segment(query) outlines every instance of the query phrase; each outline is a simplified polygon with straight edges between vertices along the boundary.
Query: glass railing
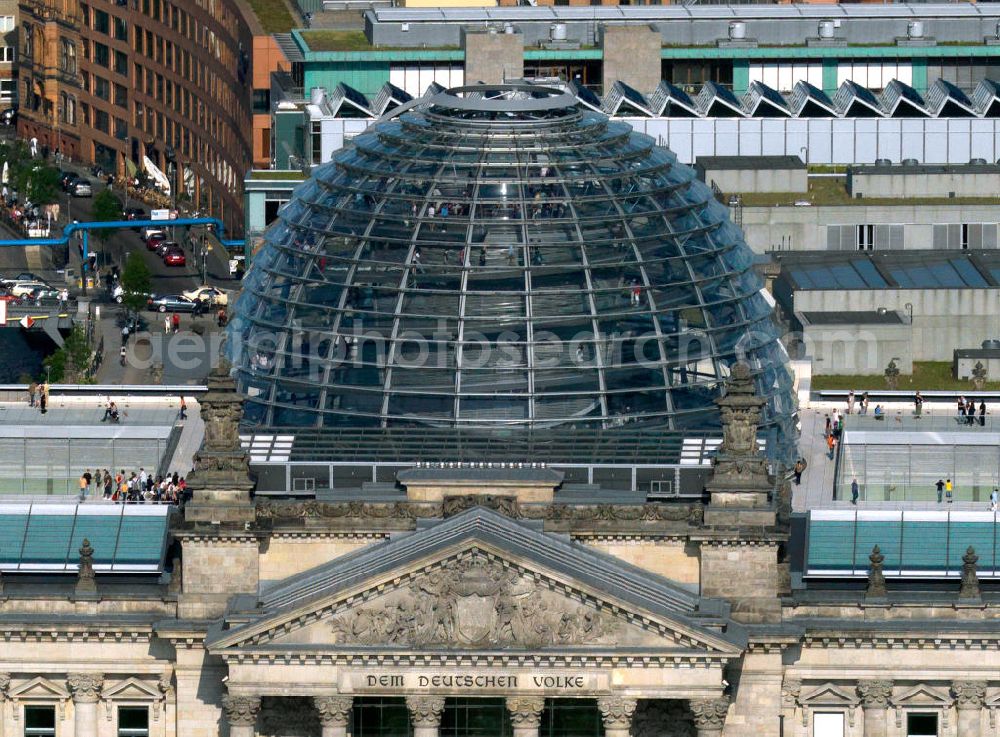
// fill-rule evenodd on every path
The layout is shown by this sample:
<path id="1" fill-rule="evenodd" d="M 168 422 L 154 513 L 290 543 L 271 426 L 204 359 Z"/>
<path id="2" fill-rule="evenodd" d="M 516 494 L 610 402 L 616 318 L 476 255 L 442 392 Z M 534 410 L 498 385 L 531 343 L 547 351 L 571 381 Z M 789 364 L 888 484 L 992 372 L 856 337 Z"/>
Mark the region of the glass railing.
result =
<path id="1" fill-rule="evenodd" d="M 844 417 L 844 430 L 873 431 L 931 432 L 963 432 L 968 431 L 991 432 L 1000 431 L 1000 419 L 995 420 L 993 415 L 988 411 L 986 415 L 977 414 L 971 419 L 954 411 L 949 412 L 940 408 L 929 411 L 925 410 L 919 417 L 914 414 L 911 407 L 905 410 L 891 410 L 880 416 L 875 416 L 871 406 L 867 415 L 852 414 Z"/>

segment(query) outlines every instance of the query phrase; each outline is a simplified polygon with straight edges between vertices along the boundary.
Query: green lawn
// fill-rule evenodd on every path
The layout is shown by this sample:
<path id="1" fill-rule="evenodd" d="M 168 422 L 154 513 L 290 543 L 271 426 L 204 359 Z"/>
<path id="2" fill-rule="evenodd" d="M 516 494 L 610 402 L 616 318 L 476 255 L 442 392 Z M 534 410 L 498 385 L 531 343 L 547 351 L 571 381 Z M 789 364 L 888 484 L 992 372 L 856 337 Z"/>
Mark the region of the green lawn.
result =
<path id="1" fill-rule="evenodd" d="M 264 29 L 268 34 L 279 33 L 286 33 L 301 25 L 293 16 L 284 0 L 248 0 L 250 6 Z"/>
<path id="2" fill-rule="evenodd" d="M 810 179 L 807 193 L 748 193 L 741 195 L 744 207 L 758 207 L 790 206 L 799 201 L 807 201 L 816 206 L 833 205 L 906 205 L 910 206 L 951 204 L 988 205 L 996 204 L 996 199 L 991 197 L 976 198 L 972 197 L 957 198 L 939 197 L 913 198 L 879 198 L 867 197 L 860 199 L 849 198 L 846 187 L 846 178 L 834 177 Z"/>
<path id="3" fill-rule="evenodd" d="M 958 381 L 951 376 L 951 362 L 914 362 L 913 375 L 900 375 L 898 386 L 899 390 L 963 390 L 972 391 L 973 387 L 970 381 Z M 858 390 L 882 390 L 888 388 L 883 376 L 863 375 L 817 375 L 813 374 L 811 388 L 815 390 L 853 389 Z M 1000 380 L 986 382 L 985 390 L 1000 390 Z"/>

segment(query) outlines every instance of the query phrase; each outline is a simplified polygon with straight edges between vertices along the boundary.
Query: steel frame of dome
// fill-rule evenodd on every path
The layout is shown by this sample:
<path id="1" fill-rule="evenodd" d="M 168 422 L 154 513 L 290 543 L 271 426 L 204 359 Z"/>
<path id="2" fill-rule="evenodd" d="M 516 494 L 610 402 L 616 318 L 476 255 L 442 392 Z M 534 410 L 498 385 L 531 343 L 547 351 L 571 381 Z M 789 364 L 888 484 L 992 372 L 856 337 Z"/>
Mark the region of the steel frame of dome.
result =
<path id="1" fill-rule="evenodd" d="M 724 206 L 672 153 L 622 123 L 581 107 L 575 97 L 557 89 L 522 84 L 457 88 L 410 102 L 348 143 L 329 163 L 318 167 L 280 214 L 246 278 L 230 327 L 229 350 L 247 399 L 244 422 L 250 426 L 525 428 L 655 426 L 672 429 L 703 428 L 718 422 L 714 400 L 733 360 L 747 359 L 768 402 L 764 421 L 791 439 L 794 408 L 787 359 L 771 317 L 773 306 L 751 268 L 752 255 Z"/>

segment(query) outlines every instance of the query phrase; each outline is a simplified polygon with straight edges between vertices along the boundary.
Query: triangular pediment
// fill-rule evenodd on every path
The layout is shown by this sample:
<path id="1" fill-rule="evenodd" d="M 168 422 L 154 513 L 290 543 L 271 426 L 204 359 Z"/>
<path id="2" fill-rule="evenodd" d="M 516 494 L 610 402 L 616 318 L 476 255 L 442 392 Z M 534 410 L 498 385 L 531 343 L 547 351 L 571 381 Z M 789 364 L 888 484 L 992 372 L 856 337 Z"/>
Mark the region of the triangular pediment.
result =
<path id="1" fill-rule="evenodd" d="M 859 701 L 858 696 L 850 690 L 832 683 L 826 683 L 811 690 L 800 697 L 800 705 L 814 707 L 849 707 L 857 705 Z"/>
<path id="2" fill-rule="evenodd" d="M 949 694 L 941 690 L 923 684 L 919 684 L 892 699 L 893 704 L 900 707 L 919 706 L 949 707 L 953 701 Z"/>
<path id="3" fill-rule="evenodd" d="M 349 651 L 360 649 L 478 651 L 502 649 L 554 651 L 583 648 L 726 659 L 740 653 L 739 628 L 726 618 L 723 604 L 696 596 L 666 580 L 587 547 L 478 508 L 404 537 L 368 547 L 269 588 L 253 612 L 231 612 L 229 628 L 210 636 L 207 644 L 213 653 L 277 651 L 294 654 L 322 648 Z"/>
<path id="4" fill-rule="evenodd" d="M 162 694 L 158 688 L 134 677 L 131 677 L 105 686 L 102 692 L 102 697 L 106 699 L 124 700 L 137 699 L 145 701 L 162 698 Z"/>
<path id="5" fill-rule="evenodd" d="M 34 699 L 68 699 L 70 695 L 65 688 L 46 678 L 39 676 L 15 687 L 11 687 L 8 693 L 10 698 L 27 700 Z"/>

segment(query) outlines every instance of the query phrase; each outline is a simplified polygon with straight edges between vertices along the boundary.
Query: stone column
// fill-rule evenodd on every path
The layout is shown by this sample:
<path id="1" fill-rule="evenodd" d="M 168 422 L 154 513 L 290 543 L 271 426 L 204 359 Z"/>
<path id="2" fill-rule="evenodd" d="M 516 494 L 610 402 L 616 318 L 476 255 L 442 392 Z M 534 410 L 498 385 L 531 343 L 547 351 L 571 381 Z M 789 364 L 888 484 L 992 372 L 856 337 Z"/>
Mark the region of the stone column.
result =
<path id="1" fill-rule="evenodd" d="M 445 704 L 444 696 L 408 696 L 405 701 L 409 711 L 413 730 L 413 737 L 438 737 L 441 718 Z"/>
<path id="2" fill-rule="evenodd" d="M 632 721 L 637 705 L 637 700 L 615 696 L 598 699 L 597 704 L 600 711 L 605 729 L 605 737 L 629 737 Z"/>
<path id="3" fill-rule="evenodd" d="M 693 714 L 697 737 L 720 737 L 724 726 L 730 703 L 729 698 L 722 698 L 690 701 L 690 708 Z"/>
<path id="4" fill-rule="evenodd" d="M 857 690 L 864 713 L 864 737 L 887 737 L 887 725 L 888 709 L 892 692 L 892 682 L 888 680 L 868 680 L 859 682 Z"/>
<path id="5" fill-rule="evenodd" d="M 986 691 L 987 685 L 985 681 L 959 681 L 952 684 L 951 690 L 958 713 L 958 729 L 957 734 L 963 737 L 981 737 L 982 713 L 985 702 Z"/>
<path id="6" fill-rule="evenodd" d="M 236 695 L 225 695 L 222 700 L 222 704 L 226 719 L 229 725 L 229 737 L 255 737 L 255 730 L 256 722 L 261 706 L 261 700 L 260 696 Z"/>
<path id="7" fill-rule="evenodd" d="M 103 675 L 88 673 L 72 673 L 67 675 L 67 684 L 74 703 L 74 737 L 97 737 L 98 731 L 98 704 L 103 684 Z"/>
<path id="8" fill-rule="evenodd" d="M 314 697 L 314 703 L 317 710 L 322 727 L 322 737 L 347 737 L 350 718 L 353 707 L 353 696 L 347 695 L 340 695 L 336 696 L 322 696 Z"/>
<path id="9" fill-rule="evenodd" d="M 539 737 L 539 731 L 541 719 L 541 714 L 545 706 L 545 699 L 541 697 L 510 697 L 505 701 L 510 714 L 514 737 Z"/>

